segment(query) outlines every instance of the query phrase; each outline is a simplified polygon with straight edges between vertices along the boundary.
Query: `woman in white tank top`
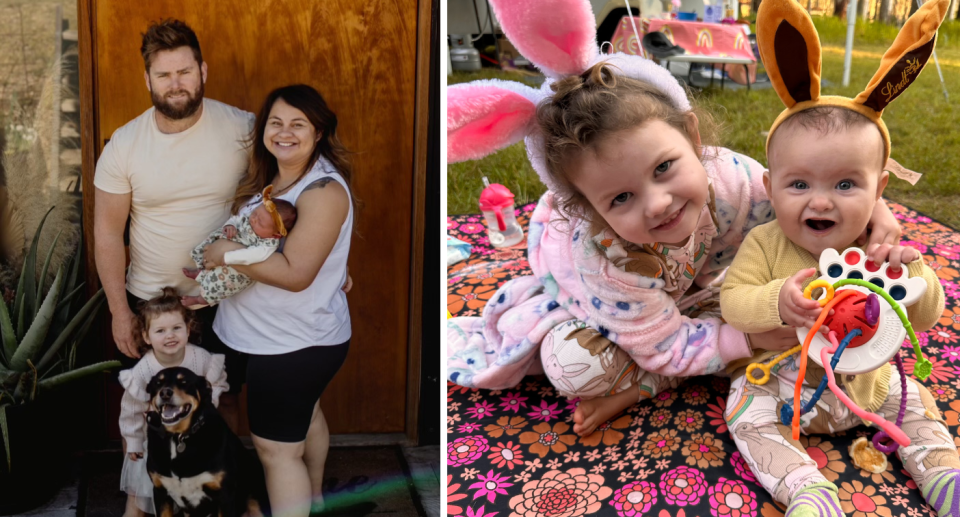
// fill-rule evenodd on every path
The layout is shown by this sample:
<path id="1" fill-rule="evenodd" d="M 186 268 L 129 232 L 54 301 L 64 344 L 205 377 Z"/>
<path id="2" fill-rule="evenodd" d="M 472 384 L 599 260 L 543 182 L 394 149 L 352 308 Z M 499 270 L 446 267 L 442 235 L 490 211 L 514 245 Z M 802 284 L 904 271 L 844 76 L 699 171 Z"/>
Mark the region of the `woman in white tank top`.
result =
<path id="1" fill-rule="evenodd" d="M 265 469 L 272 513 L 306 517 L 323 506 L 321 490 L 324 463 L 329 445 L 329 432 L 319 405 L 320 395 L 344 361 L 352 332 L 345 293 L 341 289 L 347 278 L 347 264 L 354 217 L 354 204 L 350 189 L 351 170 L 336 134 L 337 119 L 315 88 L 296 84 L 270 92 L 259 114 L 251 141 L 252 152 L 249 172 L 239 185 L 232 213 L 249 211 L 260 201 L 259 194 L 267 184 L 273 184 L 275 196 L 295 204 L 299 219 L 277 252 L 262 263 L 234 267 L 257 282 L 248 289 L 220 303 L 213 329 L 226 345 L 247 355 L 248 414 L 253 441 Z M 222 239 L 208 246 L 204 256 L 207 269 L 222 265 L 224 254 L 240 246 Z"/>

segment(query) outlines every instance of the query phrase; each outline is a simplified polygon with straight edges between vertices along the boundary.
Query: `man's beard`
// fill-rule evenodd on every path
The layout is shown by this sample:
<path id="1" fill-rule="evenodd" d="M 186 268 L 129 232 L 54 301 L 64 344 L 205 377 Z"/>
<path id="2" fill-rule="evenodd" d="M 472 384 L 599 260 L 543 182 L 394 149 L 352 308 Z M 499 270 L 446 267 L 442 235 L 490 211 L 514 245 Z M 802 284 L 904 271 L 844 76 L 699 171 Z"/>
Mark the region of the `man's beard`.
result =
<path id="1" fill-rule="evenodd" d="M 187 100 L 181 107 L 177 107 L 167 102 L 165 98 L 159 96 L 155 91 L 151 91 L 151 96 L 152 102 L 157 111 L 166 117 L 172 120 L 180 120 L 188 117 L 196 113 L 202 103 L 204 96 L 204 85 L 202 81 L 196 91 L 191 94 L 183 89 L 175 91 L 167 92 L 165 96 L 183 92 L 187 94 Z"/>

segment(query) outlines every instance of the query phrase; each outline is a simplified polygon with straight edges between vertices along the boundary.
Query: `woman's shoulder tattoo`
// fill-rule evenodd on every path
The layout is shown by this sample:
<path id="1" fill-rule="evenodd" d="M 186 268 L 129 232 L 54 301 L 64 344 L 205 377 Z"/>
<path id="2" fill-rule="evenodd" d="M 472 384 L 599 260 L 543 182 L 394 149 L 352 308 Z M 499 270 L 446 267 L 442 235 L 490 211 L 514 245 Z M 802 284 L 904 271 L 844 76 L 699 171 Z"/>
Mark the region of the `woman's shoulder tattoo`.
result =
<path id="1" fill-rule="evenodd" d="M 303 191 L 319 188 L 324 188 L 328 184 L 335 181 L 334 179 L 328 177 L 324 177 L 317 180 L 311 183 L 304 188 Z"/>

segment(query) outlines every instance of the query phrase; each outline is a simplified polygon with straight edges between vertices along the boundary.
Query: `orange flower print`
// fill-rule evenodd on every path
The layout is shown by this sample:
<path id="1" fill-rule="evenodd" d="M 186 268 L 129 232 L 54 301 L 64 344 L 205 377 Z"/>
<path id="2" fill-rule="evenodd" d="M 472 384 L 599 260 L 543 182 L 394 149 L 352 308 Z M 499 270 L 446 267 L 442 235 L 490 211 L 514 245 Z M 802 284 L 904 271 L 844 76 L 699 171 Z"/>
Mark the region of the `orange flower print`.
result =
<path id="1" fill-rule="evenodd" d="M 702 469 L 710 466 L 717 467 L 721 466 L 726 455 L 720 442 L 715 439 L 713 433 L 697 433 L 691 435 L 691 439 L 684 442 L 684 446 L 681 452 L 687 457 L 686 463 L 691 466 L 695 465 Z"/>
<path id="2" fill-rule="evenodd" d="M 671 390 L 667 390 L 659 393 L 652 398 L 656 406 L 661 408 L 665 407 L 669 407 L 678 397 L 677 393 Z"/>
<path id="3" fill-rule="evenodd" d="M 485 430 L 491 438 L 500 438 L 505 432 L 509 437 L 518 434 L 528 423 L 524 417 L 520 416 L 501 416 L 495 424 L 486 425 Z"/>
<path id="4" fill-rule="evenodd" d="M 703 423 L 703 416 L 700 412 L 690 409 L 679 412 L 674 420 L 674 424 L 677 428 L 686 432 L 692 432 L 700 429 Z"/>
<path id="5" fill-rule="evenodd" d="M 817 467 L 827 480 L 832 482 L 836 481 L 841 473 L 845 472 L 846 466 L 843 456 L 840 451 L 835 450 L 833 444 L 817 436 L 801 436 L 799 441 L 809 456 L 817 463 Z"/>
<path id="6" fill-rule="evenodd" d="M 784 517 L 785 506 L 778 502 L 774 501 L 773 503 L 765 502 L 761 509 L 761 517 Z"/>
<path id="7" fill-rule="evenodd" d="M 562 454 L 567 451 L 567 446 L 571 446 L 577 441 L 577 436 L 573 434 L 563 434 L 570 429 L 570 426 L 563 422 L 556 422 L 551 430 L 550 423 L 543 422 L 533 427 L 533 432 L 525 432 L 520 435 L 520 443 L 525 444 L 532 444 L 529 452 L 537 454 L 542 458 L 547 455 L 551 450 L 557 454 Z"/>
<path id="8" fill-rule="evenodd" d="M 947 425 L 951 426 L 955 426 L 960 425 L 960 400 L 954 400 L 950 402 L 949 407 L 950 409 L 944 412 L 944 415 Z"/>
<path id="9" fill-rule="evenodd" d="M 683 396 L 686 402 L 691 405 L 699 405 L 704 403 L 708 400 L 709 392 L 702 386 L 693 385 L 686 389 Z"/>
<path id="10" fill-rule="evenodd" d="M 465 278 L 465 283 L 473 285 L 479 284 L 486 285 L 498 285 L 509 276 L 510 272 L 504 269 L 486 269 L 469 274 Z"/>
<path id="11" fill-rule="evenodd" d="M 649 422 L 651 426 L 657 427 L 661 427 L 671 422 L 671 412 L 666 409 L 658 409 L 651 414 L 649 418 Z"/>
<path id="12" fill-rule="evenodd" d="M 460 288 L 452 294 L 448 294 L 447 307 L 450 312 L 455 315 L 465 308 L 472 309 L 479 309 L 483 307 L 496 290 L 496 285 L 468 285 Z"/>
<path id="13" fill-rule="evenodd" d="M 950 266 L 951 264 L 949 260 L 943 256 L 937 255 L 936 256 L 924 255 L 924 260 L 931 269 L 934 270 L 939 278 L 949 281 L 954 279 L 960 276 L 960 272 Z"/>
<path id="14" fill-rule="evenodd" d="M 676 437 L 677 433 L 677 429 L 663 429 L 657 432 L 648 435 L 642 449 L 645 455 L 655 458 L 665 457 L 670 455 L 680 447 L 680 440 Z"/>
<path id="15" fill-rule="evenodd" d="M 625 415 L 614 421 L 608 421 L 599 426 L 593 433 L 580 439 L 580 443 L 592 447 L 597 447 L 601 442 L 605 445 L 610 446 L 617 444 L 624 438 L 624 434 L 616 430 L 619 429 L 625 429 L 632 423 L 632 416 Z"/>
<path id="16" fill-rule="evenodd" d="M 893 517 L 890 508 L 886 506 L 887 502 L 883 496 L 876 494 L 876 488 L 871 485 L 865 485 L 857 480 L 850 482 L 843 482 L 839 488 L 839 498 L 841 502 L 841 507 L 847 516 L 852 517 Z"/>
<path id="17" fill-rule="evenodd" d="M 936 244 L 936 240 L 934 236 L 928 235 L 935 230 L 929 225 L 911 222 L 902 222 L 901 225 L 904 235 L 910 235 L 913 241 L 928 246 L 933 246 Z"/>
<path id="18" fill-rule="evenodd" d="M 510 499 L 509 504 L 512 511 L 509 517 L 537 517 L 552 516 L 575 517 L 595 513 L 602 508 L 602 501 L 612 495 L 613 489 L 604 485 L 603 475 L 589 474 L 583 468 L 575 468 L 565 472 L 555 470 L 547 471 L 541 479 L 530 481 L 523 485 L 522 493 Z"/>
<path id="19" fill-rule="evenodd" d="M 935 384 L 928 386 L 928 388 L 930 393 L 937 401 L 945 403 L 951 401 L 955 398 L 956 394 L 955 390 L 950 386 L 942 384 Z"/>
<path id="20" fill-rule="evenodd" d="M 960 331 L 960 306 L 952 306 L 944 309 L 942 316 L 938 321 L 939 324 L 945 327 L 952 326 L 953 329 Z"/>

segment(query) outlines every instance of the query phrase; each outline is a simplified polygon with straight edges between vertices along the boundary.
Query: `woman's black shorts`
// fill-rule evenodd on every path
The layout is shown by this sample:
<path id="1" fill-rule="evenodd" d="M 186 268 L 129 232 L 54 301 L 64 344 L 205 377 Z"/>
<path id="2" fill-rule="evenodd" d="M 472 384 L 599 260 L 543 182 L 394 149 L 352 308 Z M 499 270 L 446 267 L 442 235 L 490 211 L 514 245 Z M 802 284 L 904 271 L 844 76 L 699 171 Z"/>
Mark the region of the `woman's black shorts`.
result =
<path id="1" fill-rule="evenodd" d="M 246 378 L 247 386 L 248 416 L 251 433 L 258 437 L 280 442 L 299 442 L 305 440 L 315 405 L 330 381 L 344 363 L 349 347 L 349 340 L 339 345 L 327 346 L 315 346 L 280 355 L 248 355 Z"/>

